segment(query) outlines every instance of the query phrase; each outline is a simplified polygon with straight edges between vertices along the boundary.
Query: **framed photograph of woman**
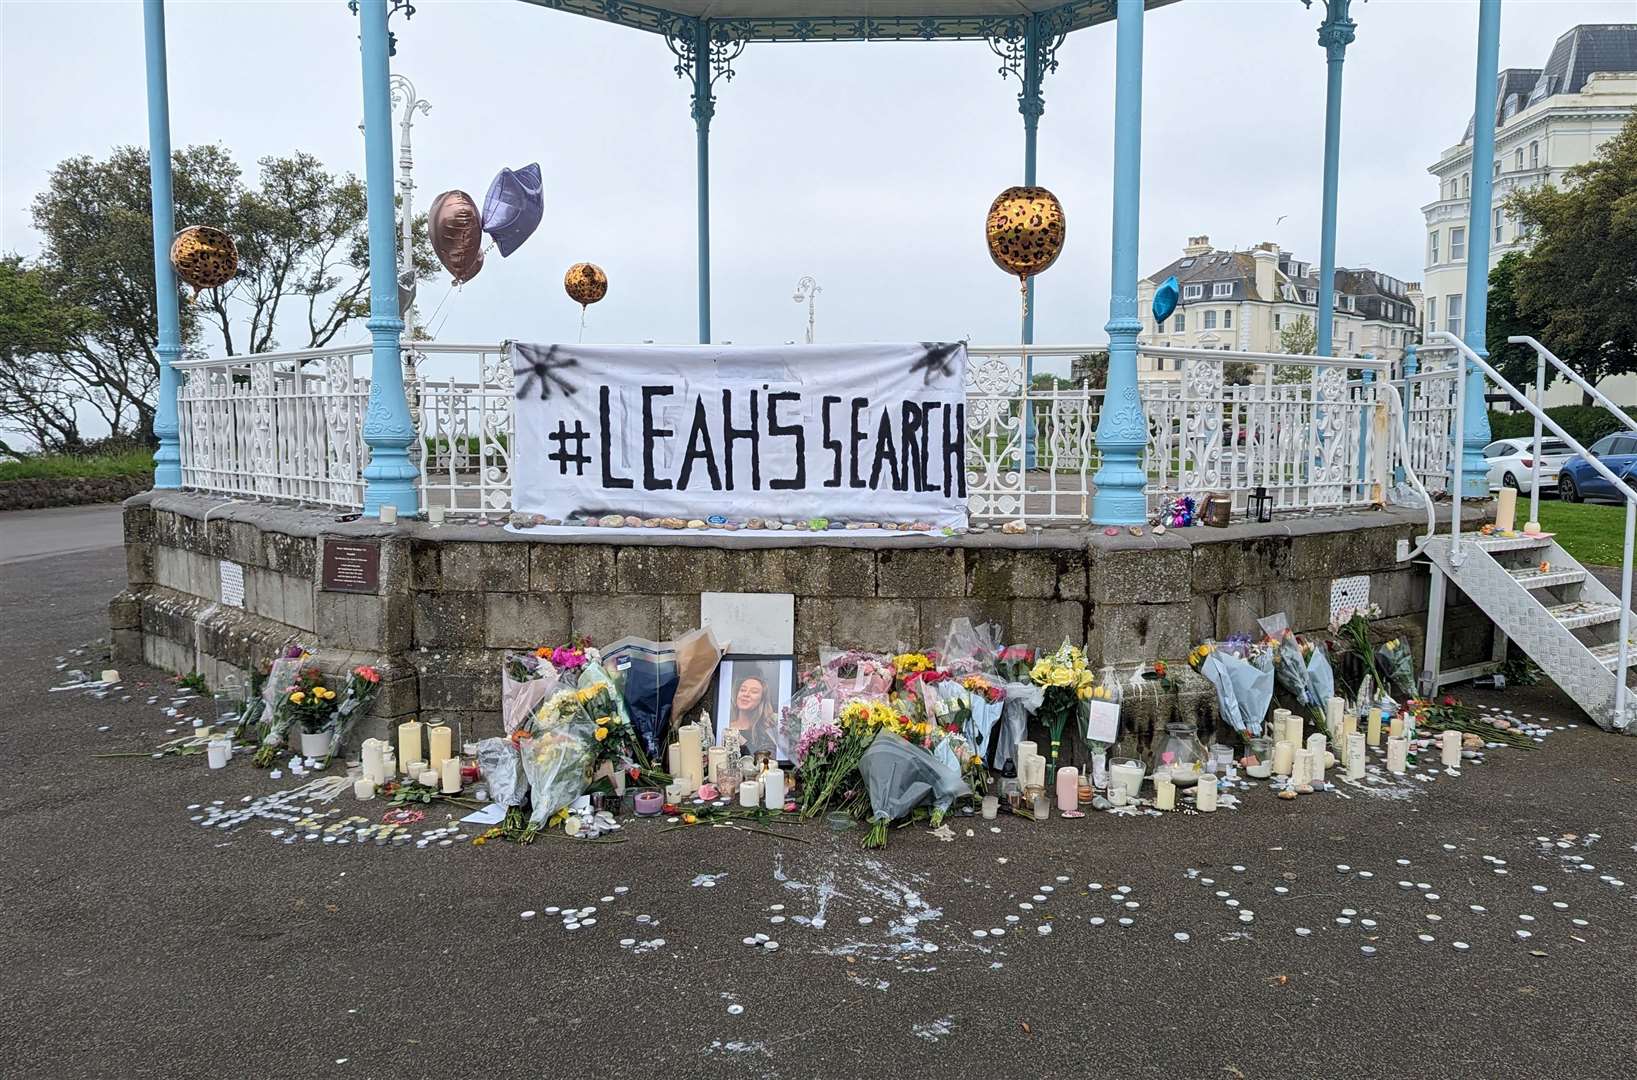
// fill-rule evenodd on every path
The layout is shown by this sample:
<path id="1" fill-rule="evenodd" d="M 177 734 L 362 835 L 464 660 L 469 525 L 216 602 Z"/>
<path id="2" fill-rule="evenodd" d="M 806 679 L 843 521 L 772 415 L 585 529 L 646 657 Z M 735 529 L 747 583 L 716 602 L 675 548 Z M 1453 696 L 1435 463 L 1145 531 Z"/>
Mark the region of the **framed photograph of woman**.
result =
<path id="1" fill-rule="evenodd" d="M 720 661 L 716 706 L 716 743 L 721 745 L 729 731 L 737 731 L 744 741 L 746 755 L 768 750 L 779 760 L 788 760 L 791 751 L 781 729 L 780 716 L 792 698 L 794 677 L 794 658 L 790 656 L 727 654 Z"/>

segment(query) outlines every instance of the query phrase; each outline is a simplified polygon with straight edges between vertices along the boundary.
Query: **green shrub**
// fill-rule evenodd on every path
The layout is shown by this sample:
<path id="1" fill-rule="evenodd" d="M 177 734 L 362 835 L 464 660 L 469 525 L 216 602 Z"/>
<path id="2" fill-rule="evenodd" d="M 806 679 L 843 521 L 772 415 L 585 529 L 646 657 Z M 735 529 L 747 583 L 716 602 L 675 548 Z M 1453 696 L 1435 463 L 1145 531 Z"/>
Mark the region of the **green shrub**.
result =
<path id="1" fill-rule="evenodd" d="M 1623 426 L 1619 419 L 1599 406 L 1567 405 L 1548 408 L 1545 413 L 1575 440 L 1588 447 L 1603 436 L 1621 430 Z M 1490 411 L 1489 416 L 1492 438 L 1527 438 L 1533 435 L 1533 416 L 1526 412 L 1502 412 Z M 1543 435 L 1551 438 L 1551 431 L 1543 427 Z"/>
<path id="2" fill-rule="evenodd" d="M 26 457 L 19 461 L 0 461 L 0 481 L 39 478 L 76 478 L 151 475 L 154 467 L 152 453 L 145 449 L 115 453 L 88 455 L 39 455 Z"/>

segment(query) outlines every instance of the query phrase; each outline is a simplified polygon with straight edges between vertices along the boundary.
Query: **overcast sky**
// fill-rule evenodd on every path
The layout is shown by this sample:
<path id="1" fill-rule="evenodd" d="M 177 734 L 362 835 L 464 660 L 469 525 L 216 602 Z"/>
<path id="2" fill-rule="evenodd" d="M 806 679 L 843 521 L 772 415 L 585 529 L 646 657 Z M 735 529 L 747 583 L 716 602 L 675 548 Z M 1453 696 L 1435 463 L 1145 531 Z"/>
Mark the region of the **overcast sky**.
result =
<path id="1" fill-rule="evenodd" d="M 712 132 L 713 312 L 715 339 L 768 343 L 800 338 L 806 314 L 790 297 L 800 275 L 819 279 L 819 340 L 1017 340 L 1017 288 L 986 257 L 982 224 L 992 196 L 1023 177 L 1017 81 L 998 77 L 998 60 L 983 42 L 752 44 L 738 61 L 734 81 L 720 84 Z M 412 21 L 392 20 L 400 42 L 394 64 L 434 106 L 414 127 L 418 210 L 444 189 L 463 188 L 480 201 L 496 169 L 540 160 L 546 177 L 546 218 L 538 234 L 507 261 L 492 253 L 480 276 L 448 300 L 436 326 L 441 341 L 573 340 L 580 312 L 560 288 L 564 268 L 581 259 L 600 263 L 612 281 L 607 299 L 592 309 L 587 341 L 695 340 L 695 156 L 688 92 L 661 37 L 509 0 L 420 1 Z M 1295 0 L 1185 0 L 1146 16 L 1141 266 L 1147 274 L 1173 258 L 1190 234 L 1207 233 L 1220 248 L 1269 240 L 1317 261 L 1326 59 L 1314 36 L 1321 14 Z M 259 156 L 307 149 L 335 168 L 363 172 L 357 24 L 343 0 L 274 3 L 173 1 L 168 5 L 171 115 L 174 144 L 221 142 L 249 169 Z M 1420 206 L 1437 195 L 1426 167 L 1460 137 L 1472 107 L 1476 0 L 1376 0 L 1353 4 L 1358 38 L 1347 54 L 1338 259 L 1418 281 L 1424 244 Z M 3 1 L 3 210 L 0 249 L 35 252 L 27 206 L 59 159 L 146 139 L 141 4 Z M 1065 254 L 1038 282 L 1037 342 L 1102 342 L 1108 302 L 1114 35 L 1112 23 L 1071 34 L 1046 82 L 1038 178 L 1062 199 L 1069 223 Z M 1505 0 L 1501 66 L 1540 66 L 1555 38 L 1576 23 L 1632 20 L 1632 0 Z M 443 281 L 422 287 L 423 309 L 444 296 Z"/>

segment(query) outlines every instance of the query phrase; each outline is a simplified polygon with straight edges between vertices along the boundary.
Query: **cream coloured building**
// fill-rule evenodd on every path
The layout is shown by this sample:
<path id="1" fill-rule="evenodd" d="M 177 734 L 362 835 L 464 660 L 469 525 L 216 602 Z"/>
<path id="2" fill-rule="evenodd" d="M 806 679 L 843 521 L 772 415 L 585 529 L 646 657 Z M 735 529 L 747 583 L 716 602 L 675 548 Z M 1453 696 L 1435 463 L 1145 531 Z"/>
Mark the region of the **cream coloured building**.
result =
<path id="1" fill-rule="evenodd" d="M 1205 235 L 1190 237 L 1181 257 L 1139 282 L 1138 308 L 1144 324 L 1138 338 L 1141 344 L 1256 352 L 1282 352 L 1282 328 L 1304 315 L 1317 326 L 1318 267 L 1314 263 L 1302 261 L 1269 242 L 1247 251 L 1217 251 Z M 1400 360 L 1406 346 L 1418 341 L 1420 287 L 1375 270 L 1338 268 L 1336 272 L 1332 355 Z M 1153 319 L 1152 300 L 1159 285 L 1172 275 L 1178 278 L 1182 294 L 1176 311 L 1160 326 Z M 1142 370 L 1174 370 L 1174 362 L 1143 359 Z"/>
<path id="2" fill-rule="evenodd" d="M 1573 27 L 1556 41 L 1543 69 L 1507 69 L 1501 72 L 1494 114 L 1484 119 L 1495 124 L 1495 159 L 1487 165 L 1493 170 L 1495 207 L 1489 227 L 1491 270 L 1506 253 L 1527 248 L 1528 240 L 1501 205 L 1512 190 L 1547 183 L 1562 185 L 1567 170 L 1594 157 L 1602 143 L 1617 133 L 1637 107 L 1637 24 L 1589 24 Z M 1438 180 L 1438 198 L 1422 208 L 1426 224 L 1424 281 L 1426 327 L 1460 334 L 1464 326 L 1473 125 L 1470 120 L 1461 142 L 1445 151 L 1429 170 Z M 1599 388 L 1620 404 L 1637 403 L 1637 375 L 1606 378 Z M 1577 404 L 1582 399 L 1578 389 L 1560 380 L 1547 392 L 1547 405 Z"/>

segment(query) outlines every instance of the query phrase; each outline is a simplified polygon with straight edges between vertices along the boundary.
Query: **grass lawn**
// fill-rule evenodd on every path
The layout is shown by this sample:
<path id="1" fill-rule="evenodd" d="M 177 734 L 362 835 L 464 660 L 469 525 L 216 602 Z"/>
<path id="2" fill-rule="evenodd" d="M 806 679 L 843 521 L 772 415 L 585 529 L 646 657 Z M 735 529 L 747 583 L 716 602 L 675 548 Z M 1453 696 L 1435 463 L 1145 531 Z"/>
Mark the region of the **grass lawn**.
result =
<path id="1" fill-rule="evenodd" d="M 1540 504 L 1541 528 L 1556 534 L 1557 542 L 1571 555 L 1584 564 L 1619 566 L 1622 561 L 1624 538 L 1625 504 L 1603 504 L 1593 503 L 1569 504 L 1556 500 L 1542 500 Z M 1523 517 L 1527 509 L 1526 504 L 1519 507 L 1519 519 Z"/>
<path id="2" fill-rule="evenodd" d="M 154 467 L 152 454 L 145 450 L 93 456 L 48 455 L 27 458 L 21 461 L 0 461 L 0 481 L 24 479 L 57 478 L 112 477 L 151 474 Z"/>

